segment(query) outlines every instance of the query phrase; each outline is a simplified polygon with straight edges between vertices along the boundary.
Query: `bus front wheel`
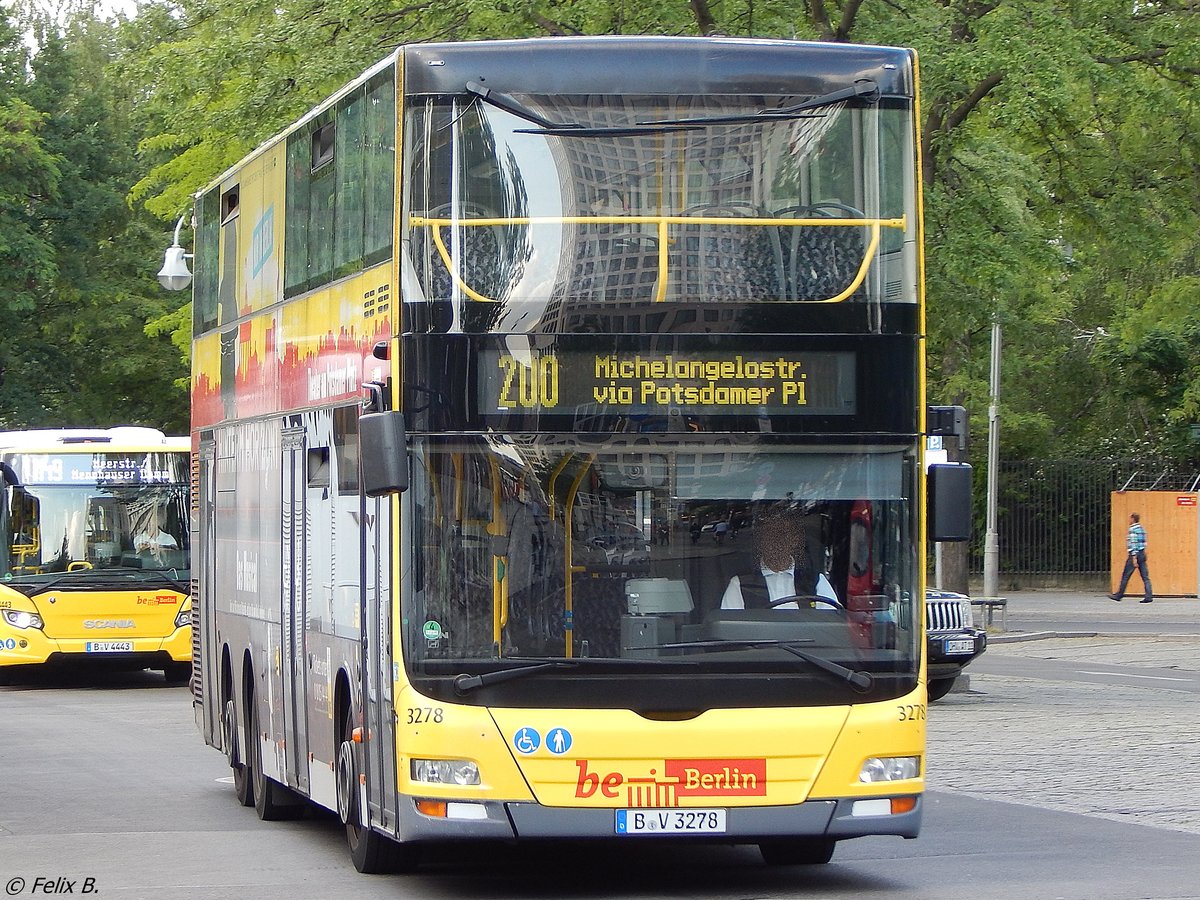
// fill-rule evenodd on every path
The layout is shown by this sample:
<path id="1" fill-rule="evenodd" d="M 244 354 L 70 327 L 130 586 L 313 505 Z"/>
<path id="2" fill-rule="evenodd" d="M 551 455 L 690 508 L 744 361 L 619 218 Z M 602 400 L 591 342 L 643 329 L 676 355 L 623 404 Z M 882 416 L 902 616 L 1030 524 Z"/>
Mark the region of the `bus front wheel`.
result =
<path id="1" fill-rule="evenodd" d="M 824 838 L 813 838 L 809 839 L 794 839 L 763 842 L 758 845 L 765 864 L 773 866 L 794 865 L 818 865 L 828 863 L 832 858 L 836 844 L 836 840 Z"/>
<path id="2" fill-rule="evenodd" d="M 928 682 L 927 688 L 928 700 L 931 702 L 939 700 L 947 695 L 953 687 L 957 677 L 951 677 L 949 678 L 933 679 Z"/>
<path id="3" fill-rule="evenodd" d="M 168 663 L 164 667 L 164 677 L 167 684 L 175 686 L 188 684 L 192 674 L 192 662 L 177 662 L 173 661 Z"/>
<path id="4" fill-rule="evenodd" d="M 352 735 L 354 726 L 351 711 L 347 709 L 343 724 L 336 771 L 336 786 L 338 814 L 345 826 L 348 848 L 356 870 L 365 874 L 393 873 L 412 870 L 419 860 L 415 847 L 399 843 L 363 824 L 360 810 L 359 771 Z"/>

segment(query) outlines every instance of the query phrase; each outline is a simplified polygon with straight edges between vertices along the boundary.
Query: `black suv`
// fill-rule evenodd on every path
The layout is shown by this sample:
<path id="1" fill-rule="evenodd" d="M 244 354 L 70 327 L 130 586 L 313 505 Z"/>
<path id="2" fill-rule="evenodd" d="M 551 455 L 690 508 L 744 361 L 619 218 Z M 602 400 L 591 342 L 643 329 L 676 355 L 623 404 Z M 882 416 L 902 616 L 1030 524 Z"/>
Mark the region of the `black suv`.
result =
<path id="1" fill-rule="evenodd" d="M 966 666 L 986 650 L 987 636 L 984 630 L 973 627 L 973 614 L 970 598 L 964 594 L 930 589 L 926 591 L 926 613 L 928 698 L 931 702 L 942 698 L 949 692 L 955 680 Z"/>

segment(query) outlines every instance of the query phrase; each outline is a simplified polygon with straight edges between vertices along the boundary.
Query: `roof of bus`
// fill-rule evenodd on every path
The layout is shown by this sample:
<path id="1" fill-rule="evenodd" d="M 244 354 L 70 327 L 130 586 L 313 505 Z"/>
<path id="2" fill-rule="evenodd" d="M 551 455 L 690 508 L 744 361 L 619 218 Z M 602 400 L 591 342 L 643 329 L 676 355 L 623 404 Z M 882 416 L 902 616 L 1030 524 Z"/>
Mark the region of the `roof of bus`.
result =
<path id="1" fill-rule="evenodd" d="M 235 176 L 245 165 L 402 57 L 406 59 L 405 93 L 462 92 L 467 80 L 485 81 L 495 90 L 525 93 L 667 93 L 822 94 L 866 77 L 875 80 L 884 95 L 913 96 L 915 52 L 906 48 L 776 39 L 607 35 L 527 38 L 523 39 L 415 44 L 402 46 L 346 84 L 285 129 L 272 136 L 195 194 L 197 199 Z"/>
<path id="2" fill-rule="evenodd" d="M 824 94 L 865 79 L 874 80 L 883 96 L 913 96 L 913 52 L 902 48 L 758 38 L 637 36 L 574 36 L 513 40 L 427 44 L 406 46 L 405 94 L 462 93 L 467 81 L 477 81 L 496 91 L 530 94 L 597 94 L 787 96 Z"/>
<path id="3" fill-rule="evenodd" d="M 186 436 L 168 436 L 157 429 L 133 426 L 119 426 L 111 428 L 40 429 L 0 432 L 0 452 L 42 452 L 65 453 L 183 451 L 191 450 L 191 439 Z"/>

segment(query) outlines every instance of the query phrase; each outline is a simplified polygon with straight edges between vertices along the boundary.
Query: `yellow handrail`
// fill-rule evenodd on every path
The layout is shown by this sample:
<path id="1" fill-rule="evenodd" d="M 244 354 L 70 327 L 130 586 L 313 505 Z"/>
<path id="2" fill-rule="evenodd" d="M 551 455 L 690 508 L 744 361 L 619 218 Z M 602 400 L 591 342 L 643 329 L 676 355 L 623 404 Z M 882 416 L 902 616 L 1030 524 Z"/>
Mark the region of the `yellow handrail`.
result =
<path id="1" fill-rule="evenodd" d="M 442 261 L 454 282 L 469 298 L 481 302 L 498 302 L 495 298 L 488 297 L 472 289 L 462 278 L 440 233 L 440 227 L 488 227 L 522 225 L 601 224 L 643 224 L 656 226 L 658 237 L 658 262 L 660 275 L 655 298 L 656 302 L 664 301 L 667 292 L 668 248 L 670 241 L 668 226 L 693 224 L 708 225 L 795 227 L 870 227 L 870 238 L 858 271 L 848 287 L 835 296 L 820 300 L 803 301 L 813 303 L 838 303 L 850 297 L 862 284 L 879 245 L 881 228 L 907 229 L 906 216 L 894 218 L 793 218 L 698 216 L 562 216 L 473 218 L 473 219 L 414 216 L 409 217 L 412 227 L 429 227 L 436 248 Z"/>
<path id="2" fill-rule="evenodd" d="M 570 485 L 564 506 L 565 576 L 564 595 L 565 657 L 573 657 L 573 575 L 583 569 L 573 565 L 573 507 L 579 487 L 596 459 L 596 454 L 589 454 Z"/>

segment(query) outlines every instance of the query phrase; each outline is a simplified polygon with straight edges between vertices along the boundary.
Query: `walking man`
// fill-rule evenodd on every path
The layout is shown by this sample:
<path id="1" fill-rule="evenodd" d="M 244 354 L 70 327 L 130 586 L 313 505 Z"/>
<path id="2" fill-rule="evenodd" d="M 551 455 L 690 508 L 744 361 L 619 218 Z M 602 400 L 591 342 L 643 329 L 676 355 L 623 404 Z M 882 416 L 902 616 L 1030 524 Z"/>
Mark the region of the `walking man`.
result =
<path id="1" fill-rule="evenodd" d="M 1130 524 L 1127 534 L 1127 547 L 1128 553 L 1120 584 L 1116 592 L 1109 595 L 1112 600 L 1121 601 L 1131 576 L 1136 566 L 1144 586 L 1144 598 L 1141 603 L 1153 603 L 1151 583 L 1146 558 L 1146 530 L 1140 523 L 1140 515 L 1134 512 L 1130 516 Z"/>

